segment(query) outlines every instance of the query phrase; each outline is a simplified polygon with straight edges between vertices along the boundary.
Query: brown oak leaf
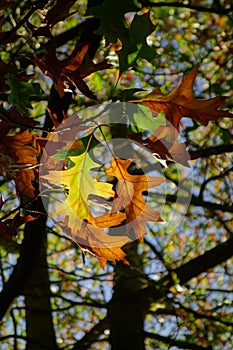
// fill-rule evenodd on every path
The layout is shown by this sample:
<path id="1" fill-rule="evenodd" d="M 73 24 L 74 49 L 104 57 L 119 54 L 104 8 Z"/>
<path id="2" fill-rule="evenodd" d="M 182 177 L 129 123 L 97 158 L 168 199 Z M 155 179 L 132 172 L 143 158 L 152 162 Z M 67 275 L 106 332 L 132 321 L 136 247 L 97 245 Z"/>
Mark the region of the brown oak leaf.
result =
<path id="1" fill-rule="evenodd" d="M 35 197 L 35 188 L 33 185 L 33 181 L 37 179 L 38 173 L 36 168 L 38 161 L 39 152 L 35 146 L 34 148 L 34 142 L 36 135 L 30 134 L 28 130 L 27 130 L 22 133 L 12 136 L 8 136 L 4 135 L 0 141 L 0 152 L 1 156 L 0 161 L 0 174 L 7 177 L 9 179 L 13 179 L 16 183 L 16 188 L 19 193 L 23 193 L 27 196 L 32 198 Z"/>
<path id="2" fill-rule="evenodd" d="M 177 162 L 185 166 L 189 167 L 188 159 L 190 161 L 190 156 L 186 149 L 186 144 L 181 142 L 182 143 L 177 143 L 170 141 L 166 136 L 170 135 L 169 130 L 171 128 L 165 127 L 159 127 L 154 134 L 151 135 L 147 138 L 143 140 L 142 133 L 136 133 L 128 135 L 127 137 L 141 144 L 149 150 L 153 154 L 158 158 L 166 161 L 170 161 Z M 161 133 L 162 134 L 158 133 L 158 129 L 162 129 Z"/>
<path id="3" fill-rule="evenodd" d="M 33 127 L 37 125 L 39 123 L 32 118 L 22 115 L 14 106 L 12 107 L 8 110 L 6 110 L 0 106 L 0 113 L 1 119 L 5 120 L 12 124 L 20 125 L 26 127 Z"/>
<path id="4" fill-rule="evenodd" d="M 219 96 L 204 100 L 196 99 L 193 94 L 193 86 L 198 70 L 198 65 L 192 69 L 190 73 L 183 77 L 181 83 L 166 96 L 158 87 L 150 94 L 140 100 L 135 100 L 130 102 L 140 102 L 146 105 L 152 110 L 156 112 L 164 112 L 168 121 L 178 130 L 180 121 L 182 117 L 188 117 L 193 119 L 204 125 L 207 125 L 209 121 L 217 120 L 226 117 L 232 117 L 232 114 L 226 110 L 220 110 L 217 108 L 226 106 L 225 98 L 227 97 Z"/>
<path id="5" fill-rule="evenodd" d="M 13 218 L 4 220 L 5 221 L 0 221 L 0 237 L 1 237 L 9 241 L 11 241 L 13 237 L 17 235 L 17 231 L 20 226 L 27 222 L 35 220 L 37 218 L 30 216 L 32 215 L 21 216 L 20 213 L 17 213 Z"/>
<path id="6" fill-rule="evenodd" d="M 83 94 L 91 99 L 97 100 L 97 99 L 93 92 L 89 89 L 87 85 L 83 79 L 92 73 L 96 71 L 106 69 L 111 67 L 111 65 L 107 63 L 107 59 L 99 63 L 94 63 L 88 55 L 88 45 L 86 44 L 84 45 L 78 42 L 76 45 L 74 50 L 70 56 L 62 61 L 57 58 L 56 53 L 56 45 L 51 45 L 47 55 L 40 59 L 33 60 L 37 64 L 40 69 L 54 81 L 54 85 L 60 96 L 60 97 L 64 96 L 64 90 L 72 88 L 73 86 L 79 89 Z"/>

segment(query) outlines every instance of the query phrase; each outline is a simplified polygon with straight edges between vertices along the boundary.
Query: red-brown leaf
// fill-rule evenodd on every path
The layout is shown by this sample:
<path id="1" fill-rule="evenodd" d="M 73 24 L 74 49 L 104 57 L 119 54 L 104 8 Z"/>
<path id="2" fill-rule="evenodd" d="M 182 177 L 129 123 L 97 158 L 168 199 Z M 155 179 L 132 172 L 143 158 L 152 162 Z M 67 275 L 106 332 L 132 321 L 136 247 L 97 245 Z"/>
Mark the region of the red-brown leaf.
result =
<path id="1" fill-rule="evenodd" d="M 191 72 L 185 76 L 183 78 L 180 84 L 167 95 L 163 94 L 159 88 L 155 89 L 152 93 L 138 101 L 131 101 L 134 102 L 141 102 L 154 111 L 158 112 L 164 112 L 168 121 L 178 130 L 180 121 L 182 117 L 188 117 L 194 119 L 203 125 L 207 125 L 209 121 L 217 120 L 226 117 L 232 117 L 232 114 L 226 110 L 217 109 L 226 105 L 225 101 L 226 97 L 219 96 L 205 100 L 196 99 L 193 95 L 193 85 L 197 74 L 198 66 L 195 66 Z"/>

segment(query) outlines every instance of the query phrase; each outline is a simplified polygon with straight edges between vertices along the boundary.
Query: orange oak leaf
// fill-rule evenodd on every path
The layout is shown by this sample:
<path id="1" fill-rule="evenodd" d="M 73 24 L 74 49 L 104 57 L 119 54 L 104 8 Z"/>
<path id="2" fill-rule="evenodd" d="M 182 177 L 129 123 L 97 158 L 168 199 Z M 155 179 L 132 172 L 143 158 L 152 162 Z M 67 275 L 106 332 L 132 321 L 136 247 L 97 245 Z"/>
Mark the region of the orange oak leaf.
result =
<path id="1" fill-rule="evenodd" d="M 62 61 L 57 58 L 56 53 L 56 45 L 51 45 L 47 55 L 43 58 L 34 60 L 35 64 L 37 64 L 44 74 L 48 75 L 53 81 L 54 85 L 60 96 L 60 97 L 64 96 L 64 90 L 70 88 L 75 87 L 79 89 L 83 94 L 91 99 L 97 100 L 93 92 L 89 89 L 87 85 L 83 79 L 92 73 L 96 71 L 106 69 L 111 67 L 111 65 L 107 63 L 107 59 L 97 64 L 92 61 L 88 54 L 88 45 L 77 42 L 74 50 L 69 57 Z"/>
<path id="2" fill-rule="evenodd" d="M 88 252 L 93 255 L 97 257 L 99 261 L 102 268 L 104 268 L 107 260 L 111 260 L 112 262 L 121 261 L 127 263 L 126 257 L 126 253 L 121 248 L 126 245 L 130 241 L 129 237 L 121 235 L 112 235 L 112 236 L 105 232 L 105 228 L 115 224 L 119 224 L 125 217 L 125 213 L 106 213 L 108 214 L 99 217 L 95 219 L 93 216 L 91 220 L 92 222 L 83 221 L 80 229 L 76 228 L 80 226 L 80 219 L 77 217 L 71 217 L 67 214 L 63 222 L 59 221 L 58 225 L 62 228 L 63 232 L 79 245 L 83 252 Z M 72 225 L 70 225 L 72 220 Z"/>
<path id="3" fill-rule="evenodd" d="M 90 125 L 84 124 L 80 117 L 75 115 L 75 117 L 70 117 L 62 121 L 62 123 L 57 124 L 58 128 L 54 132 L 48 133 L 46 137 L 36 138 L 35 143 L 36 141 L 37 146 L 43 153 L 41 161 L 42 163 L 46 164 L 46 170 L 43 166 L 43 172 L 47 172 L 51 170 L 58 170 L 63 168 L 65 159 L 59 160 L 53 157 L 58 152 L 62 150 L 65 154 L 72 149 L 76 149 L 76 150 L 82 146 L 82 142 L 77 139 L 77 129 L 82 132 L 88 131 L 90 129 Z M 42 175 L 42 169 L 41 172 Z"/>
<path id="4" fill-rule="evenodd" d="M 188 117 L 194 119 L 203 125 L 207 125 L 209 121 L 217 120 L 226 117 L 232 117 L 231 113 L 225 110 L 219 110 L 218 107 L 224 107 L 226 103 L 225 102 L 226 97 L 220 96 L 204 100 L 196 99 L 193 94 L 193 86 L 198 70 L 198 65 L 192 69 L 190 73 L 183 77 L 181 83 L 166 96 L 158 87 L 150 94 L 140 100 L 134 100 L 130 102 L 140 102 L 146 105 L 152 110 L 156 112 L 164 112 L 168 121 L 178 130 L 180 121 L 182 117 Z"/>
<path id="5" fill-rule="evenodd" d="M 35 197 L 35 188 L 33 185 L 33 181 L 37 180 L 38 173 L 37 169 L 39 152 L 34 146 L 34 142 L 36 135 L 30 134 L 28 130 L 27 130 L 22 133 L 11 136 L 2 135 L 0 142 L 0 151 L 1 155 L 0 162 L 0 174 L 4 176 L 9 179 L 13 179 L 16 183 L 16 188 L 19 193 L 23 193 L 27 196 L 32 198 Z"/>
<path id="6" fill-rule="evenodd" d="M 167 180 L 163 177 L 155 177 L 143 175 L 132 175 L 127 171 L 132 161 L 131 159 L 126 160 L 117 158 L 113 159 L 111 168 L 107 169 L 105 174 L 115 176 L 118 180 L 116 194 L 118 195 L 114 198 L 112 210 L 114 212 L 124 209 L 126 216 L 127 233 L 133 229 L 135 237 L 141 241 L 146 233 L 146 222 L 150 221 L 154 222 L 163 220 L 159 217 L 159 212 L 151 208 L 145 201 L 142 195 L 143 192 L 155 186 L 158 186 Z"/>
<path id="7" fill-rule="evenodd" d="M 103 269 L 108 259 L 109 260 L 115 263 L 117 261 L 122 261 L 127 264 L 126 254 L 121 248 L 130 241 L 129 237 L 120 235 L 118 236 L 111 236 L 106 233 L 104 228 L 90 225 L 88 225 L 84 222 L 81 229 L 82 231 L 81 237 L 85 235 L 86 240 L 79 244 L 83 250 L 86 250 L 97 257 Z M 78 238 L 80 243 L 80 232 Z"/>

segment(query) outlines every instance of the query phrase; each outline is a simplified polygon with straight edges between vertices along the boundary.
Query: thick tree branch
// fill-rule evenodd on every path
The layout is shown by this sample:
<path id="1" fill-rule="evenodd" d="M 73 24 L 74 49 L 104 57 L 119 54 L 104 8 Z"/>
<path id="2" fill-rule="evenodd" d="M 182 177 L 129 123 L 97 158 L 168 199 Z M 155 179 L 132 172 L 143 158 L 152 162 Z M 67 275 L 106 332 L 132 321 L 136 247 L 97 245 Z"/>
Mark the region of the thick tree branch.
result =
<path id="1" fill-rule="evenodd" d="M 225 204 L 221 204 L 205 201 L 201 199 L 194 195 L 192 195 L 190 200 L 190 204 L 195 205 L 193 206 L 198 206 L 214 211 L 218 210 L 224 212 L 228 212 L 233 213 L 233 206 L 231 205 Z M 181 195 L 178 199 L 176 195 L 168 195 L 170 194 L 166 195 L 166 201 L 168 202 L 187 203 L 188 199 L 187 197 L 181 197 Z"/>
<path id="2" fill-rule="evenodd" d="M 140 3 L 145 7 L 155 7 L 153 8 L 164 7 L 183 8 L 201 12 L 205 12 L 218 14 L 223 15 L 227 15 L 233 11 L 233 5 L 228 8 L 214 6 L 210 7 L 191 5 L 193 4 L 187 4 L 179 2 L 167 2 L 163 1 L 157 2 L 153 2 L 145 0 L 141 0 Z"/>
<path id="3" fill-rule="evenodd" d="M 181 284 L 185 284 L 191 279 L 228 260 L 233 256 L 233 236 L 231 238 L 208 251 L 194 259 L 193 259 L 175 270 L 179 279 Z"/>
<path id="4" fill-rule="evenodd" d="M 233 152 L 233 144 L 222 144 L 224 145 L 220 145 L 207 148 L 203 148 L 195 150 L 190 150 L 189 152 L 191 159 L 204 158 L 206 158 L 212 155 L 217 155 L 229 152 Z"/>
<path id="5" fill-rule="evenodd" d="M 212 349 L 211 345 L 210 347 L 204 347 L 199 345 L 193 344 L 195 343 L 190 343 L 186 341 L 179 340 L 173 339 L 169 337 L 161 336 L 161 335 L 149 332 L 144 332 L 145 338 L 149 338 L 157 340 L 162 342 L 171 346 L 175 346 L 182 349 L 201 350 L 210 350 Z"/>
<path id="6" fill-rule="evenodd" d="M 173 271 L 176 275 L 178 279 L 180 284 L 185 284 L 193 278 L 226 261 L 233 256 L 233 237 L 232 237 L 223 243 L 221 243 L 217 246 L 201 255 L 189 261 Z M 163 291 L 172 287 L 175 283 L 171 274 L 169 274 L 156 283 L 149 286 L 142 292 L 144 294 L 144 298 L 149 298 L 153 302 L 158 300 L 165 295 Z"/>
<path id="7" fill-rule="evenodd" d="M 84 337 L 78 341 L 77 342 L 71 350 L 88 350 L 93 343 L 97 341 L 100 335 L 108 328 L 109 328 L 109 318 L 106 316 L 104 319 L 100 320 L 98 324 L 97 324 L 87 333 L 86 333 Z"/>

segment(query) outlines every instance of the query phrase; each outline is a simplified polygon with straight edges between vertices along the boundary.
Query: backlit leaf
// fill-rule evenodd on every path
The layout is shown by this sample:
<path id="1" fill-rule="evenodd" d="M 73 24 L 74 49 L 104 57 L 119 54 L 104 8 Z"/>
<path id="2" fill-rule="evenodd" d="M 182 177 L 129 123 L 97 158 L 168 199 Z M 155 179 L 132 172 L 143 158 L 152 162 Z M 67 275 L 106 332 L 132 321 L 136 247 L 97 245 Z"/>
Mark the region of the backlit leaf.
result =
<path id="1" fill-rule="evenodd" d="M 112 166 L 106 172 L 107 174 L 118 178 L 117 195 L 114 199 L 112 210 L 114 213 L 123 207 L 126 214 L 126 221 L 128 225 L 128 230 L 133 229 L 136 238 L 142 240 L 146 232 L 146 222 L 150 221 L 154 222 L 161 221 L 161 219 L 158 212 L 151 208 L 145 201 L 142 195 L 143 192 L 154 186 L 158 186 L 167 180 L 163 177 L 155 177 L 143 175 L 131 175 L 127 170 L 132 162 L 130 159 L 126 160 L 117 158 L 112 160 Z"/>
<path id="2" fill-rule="evenodd" d="M 76 229 L 80 228 L 83 220 L 91 220 L 92 216 L 90 210 L 88 206 L 88 198 L 90 194 L 98 195 L 104 197 L 108 198 L 114 196 L 114 192 L 111 184 L 96 181 L 90 174 L 90 170 L 94 168 L 99 167 L 99 164 L 95 163 L 91 158 L 88 153 L 84 152 L 83 154 L 77 156 L 69 157 L 70 161 L 75 164 L 69 169 L 61 171 L 50 171 L 48 175 L 44 175 L 44 179 L 49 180 L 52 184 L 65 185 L 68 189 L 69 192 L 65 202 L 60 205 L 57 210 L 57 214 L 70 213 L 70 220 L 72 220 L 71 217 L 74 216 L 79 218 L 79 225 Z M 72 222 L 70 226 L 72 227 Z"/>
<path id="3" fill-rule="evenodd" d="M 52 79 L 55 87 L 61 97 L 64 96 L 64 90 L 68 88 L 72 88 L 74 86 L 80 90 L 83 94 L 91 99 L 97 100 L 93 92 L 89 89 L 87 85 L 83 79 L 87 76 L 96 71 L 106 69 L 111 67 L 111 65 L 107 63 L 107 59 L 99 63 L 94 63 L 88 55 L 88 44 L 81 44 L 77 42 L 74 50 L 70 56 L 66 59 L 62 61 L 57 58 L 56 53 L 56 46 L 54 45 L 51 46 L 47 54 L 43 58 L 34 60 L 34 61 L 42 71 Z"/>
<path id="4" fill-rule="evenodd" d="M 185 76 L 183 78 L 180 84 L 168 94 L 166 96 L 158 87 L 150 94 L 146 97 L 139 100 L 130 102 L 141 102 L 154 111 L 159 112 L 164 112 L 169 122 L 177 129 L 179 129 L 179 124 L 182 117 L 188 117 L 193 119 L 204 125 L 207 125 L 209 121 L 221 119 L 225 117 L 232 117 L 231 113 L 225 110 L 219 110 L 218 108 L 225 106 L 225 97 L 219 96 L 205 100 L 196 99 L 193 95 L 193 85 L 197 74 L 198 66 L 195 66 L 191 72 Z"/>

